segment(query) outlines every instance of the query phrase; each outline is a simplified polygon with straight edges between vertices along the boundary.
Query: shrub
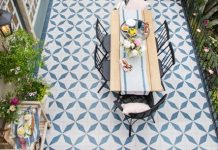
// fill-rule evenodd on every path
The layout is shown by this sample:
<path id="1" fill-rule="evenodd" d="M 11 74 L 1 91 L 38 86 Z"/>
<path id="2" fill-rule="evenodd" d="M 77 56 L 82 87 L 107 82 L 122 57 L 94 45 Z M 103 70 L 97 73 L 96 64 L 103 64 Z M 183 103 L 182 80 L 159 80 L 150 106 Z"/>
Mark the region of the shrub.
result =
<path id="1" fill-rule="evenodd" d="M 47 93 L 47 91 L 49 87 L 42 79 L 36 79 L 32 78 L 28 80 L 22 84 L 18 86 L 17 91 L 16 89 L 17 95 L 18 96 L 20 100 L 25 101 L 41 101 L 43 98 Z"/>
<path id="2" fill-rule="evenodd" d="M 12 34 L 12 35 L 8 37 L 7 41 L 8 45 L 7 46 L 6 51 L 1 51 L 0 54 L 0 77 L 4 78 L 5 82 L 12 82 L 16 84 L 18 84 L 21 80 L 25 80 L 32 77 L 34 73 L 36 65 L 41 66 L 42 64 L 41 60 L 39 59 L 42 51 L 39 47 L 39 42 L 30 34 L 22 30 L 17 30 L 17 31 Z"/>

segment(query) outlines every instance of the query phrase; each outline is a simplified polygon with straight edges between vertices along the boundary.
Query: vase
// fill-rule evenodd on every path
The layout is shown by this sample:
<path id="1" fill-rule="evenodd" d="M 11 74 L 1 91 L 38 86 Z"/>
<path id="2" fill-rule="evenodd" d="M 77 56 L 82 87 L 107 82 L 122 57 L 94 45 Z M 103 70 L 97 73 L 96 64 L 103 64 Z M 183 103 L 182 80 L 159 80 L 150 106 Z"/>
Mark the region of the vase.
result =
<path id="1" fill-rule="evenodd" d="M 46 99 L 48 98 L 48 94 L 45 94 L 41 101 L 40 102 L 43 109 L 44 110 L 46 109 L 44 108 L 48 108 L 47 107 Z M 46 93 L 47 93 L 47 92 L 46 91 Z"/>

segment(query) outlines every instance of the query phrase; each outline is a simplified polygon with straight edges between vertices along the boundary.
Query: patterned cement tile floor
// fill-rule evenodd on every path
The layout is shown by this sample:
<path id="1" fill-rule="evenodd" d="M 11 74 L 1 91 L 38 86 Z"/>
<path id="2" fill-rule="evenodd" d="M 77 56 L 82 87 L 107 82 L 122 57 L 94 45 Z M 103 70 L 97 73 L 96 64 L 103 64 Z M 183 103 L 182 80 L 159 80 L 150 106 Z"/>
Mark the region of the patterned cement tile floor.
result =
<path id="1" fill-rule="evenodd" d="M 202 86 L 191 40 L 180 2 L 165 0 L 166 1 L 158 0 L 150 1 L 152 8 L 154 21 L 157 28 L 165 19 L 169 24 L 171 40 L 175 51 L 176 63 L 171 70 L 164 77 L 164 82 L 166 89 L 164 93 L 168 93 L 168 98 L 164 105 L 155 113 L 155 125 L 151 120 L 145 121 L 138 121 L 133 127 L 134 132 L 132 137 L 128 138 L 128 127 L 120 111 L 113 112 L 113 101 L 117 98 L 105 87 L 98 95 L 97 91 L 101 84 L 101 76 L 94 67 L 93 52 L 96 41 L 94 25 L 97 17 L 101 19 L 103 24 L 109 31 L 110 17 L 110 13 L 114 6 L 119 0 L 54 0 L 51 4 L 51 11 L 46 34 L 45 35 L 45 44 L 43 53 L 46 66 L 38 71 L 41 76 L 52 85 L 50 90 L 52 95 L 48 97 L 46 110 L 48 118 L 52 121 L 52 128 L 48 131 L 45 145 L 45 149 L 82 149 L 86 150 L 91 149 L 155 149 L 159 150 L 172 149 L 203 149 L 214 150 L 218 149 L 218 142 L 216 138 L 204 91 Z M 157 101 L 163 93 L 156 93 L 155 100 Z"/>

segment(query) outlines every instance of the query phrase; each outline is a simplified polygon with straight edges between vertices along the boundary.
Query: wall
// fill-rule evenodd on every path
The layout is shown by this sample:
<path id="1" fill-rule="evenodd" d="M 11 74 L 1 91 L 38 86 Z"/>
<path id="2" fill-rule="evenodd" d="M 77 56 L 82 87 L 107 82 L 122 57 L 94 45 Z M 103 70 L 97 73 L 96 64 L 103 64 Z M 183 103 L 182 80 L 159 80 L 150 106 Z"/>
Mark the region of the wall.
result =
<path id="1" fill-rule="evenodd" d="M 3 81 L 5 80 L 0 78 L 0 97 L 4 97 L 9 91 L 12 92 L 14 91 L 14 86 L 10 84 L 7 84 Z M 2 51 L 1 45 L 0 47 L 0 51 Z"/>
<path id="2" fill-rule="evenodd" d="M 34 32 L 36 37 L 39 39 L 41 38 L 41 36 L 45 20 L 47 12 L 49 1 L 50 0 L 41 0 L 39 3 L 37 10 L 39 12 L 37 13 L 35 18 L 36 18 L 33 25 L 33 32 Z"/>

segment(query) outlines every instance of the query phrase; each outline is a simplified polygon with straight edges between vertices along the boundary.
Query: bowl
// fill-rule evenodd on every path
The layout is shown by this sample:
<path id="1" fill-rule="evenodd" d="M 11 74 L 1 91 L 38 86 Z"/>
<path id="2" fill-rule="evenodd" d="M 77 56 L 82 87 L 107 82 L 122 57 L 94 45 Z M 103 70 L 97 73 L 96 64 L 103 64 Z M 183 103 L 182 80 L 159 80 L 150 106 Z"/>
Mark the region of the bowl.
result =
<path id="1" fill-rule="evenodd" d="M 125 25 L 124 24 L 121 28 L 122 31 L 127 32 L 129 30 L 129 26 Z"/>
<path id="2" fill-rule="evenodd" d="M 126 25 L 128 25 L 130 27 L 134 27 L 136 25 L 136 21 L 134 19 L 130 19 L 126 21 Z"/>

